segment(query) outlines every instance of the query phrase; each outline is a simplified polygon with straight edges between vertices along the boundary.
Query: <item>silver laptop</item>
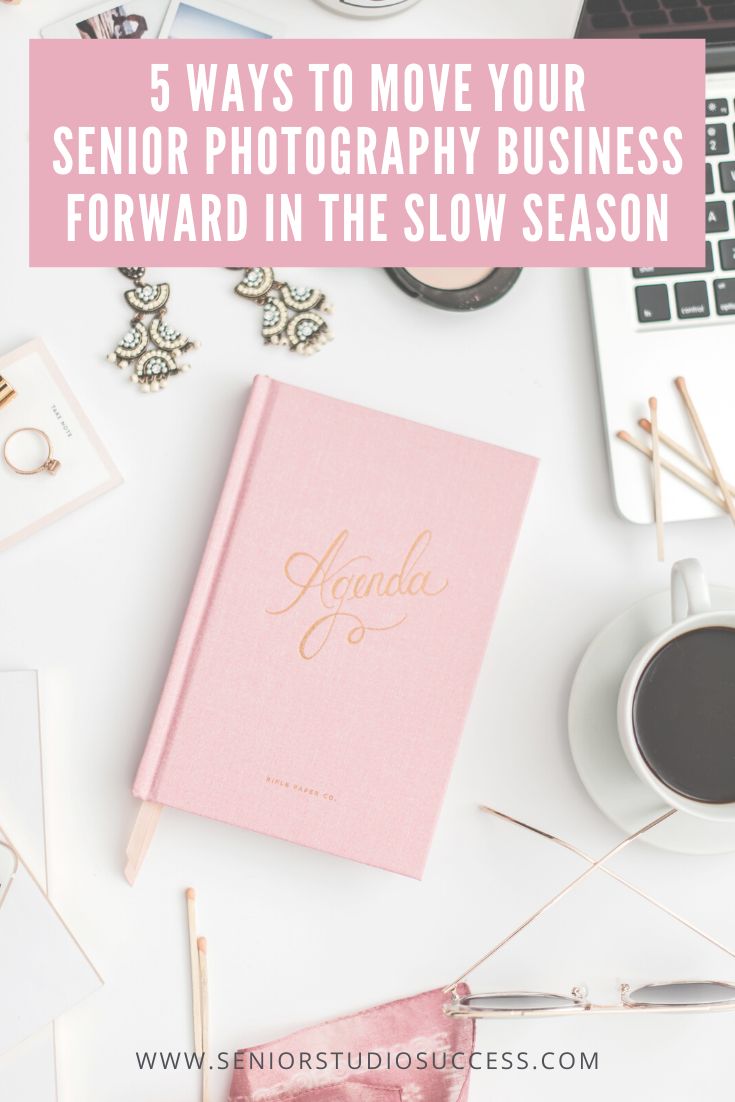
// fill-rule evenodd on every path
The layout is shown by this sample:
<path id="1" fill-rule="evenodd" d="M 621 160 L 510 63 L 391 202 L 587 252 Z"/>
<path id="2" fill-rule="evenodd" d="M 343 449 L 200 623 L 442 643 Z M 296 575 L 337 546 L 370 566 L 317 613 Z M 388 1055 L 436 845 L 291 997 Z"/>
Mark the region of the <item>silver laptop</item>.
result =
<path id="1" fill-rule="evenodd" d="M 702 120 L 705 137 L 706 206 L 703 229 L 707 241 L 706 268 L 697 270 L 665 268 L 591 269 L 588 274 L 604 419 L 615 502 L 622 517 L 644 524 L 653 520 L 650 465 L 647 459 L 616 438 L 617 430 L 628 430 L 650 446 L 650 440 L 637 422 L 647 415 L 648 397 L 658 397 L 660 429 L 695 453 L 700 452 L 672 379 L 683 374 L 725 475 L 735 482 L 735 189 L 735 3 L 722 0 L 586 0 L 577 26 L 578 37 L 702 37 L 706 40 L 707 74 Z M 722 515 L 715 505 L 665 473 L 663 512 L 666 520 L 703 518 Z M 679 466 L 688 466 L 669 452 L 663 454 Z"/>

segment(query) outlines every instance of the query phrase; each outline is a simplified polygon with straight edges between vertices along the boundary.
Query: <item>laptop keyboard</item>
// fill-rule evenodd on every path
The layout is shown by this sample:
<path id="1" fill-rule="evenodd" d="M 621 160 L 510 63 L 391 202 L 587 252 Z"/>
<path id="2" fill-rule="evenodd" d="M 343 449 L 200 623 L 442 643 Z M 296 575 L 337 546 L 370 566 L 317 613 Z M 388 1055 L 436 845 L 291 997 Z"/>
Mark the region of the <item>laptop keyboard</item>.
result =
<path id="1" fill-rule="evenodd" d="M 735 99 L 718 95 L 707 99 L 705 104 L 706 174 L 706 193 L 705 230 L 707 236 L 705 266 L 701 268 L 634 268 L 632 272 L 635 283 L 635 303 L 639 322 L 643 324 L 691 321 L 722 320 L 735 315 Z M 629 6 L 649 4 L 655 0 L 624 0 Z M 597 0 L 597 4 L 619 2 L 619 0 Z M 675 0 L 661 0 L 672 4 Z"/>
<path id="2" fill-rule="evenodd" d="M 677 29 L 683 26 L 695 26 L 705 24 L 713 26 L 723 21 L 735 19 L 735 3 L 722 0 L 588 0 L 586 10 L 589 17 L 589 24 L 593 30 L 618 30 L 630 28 L 651 29 Z"/>

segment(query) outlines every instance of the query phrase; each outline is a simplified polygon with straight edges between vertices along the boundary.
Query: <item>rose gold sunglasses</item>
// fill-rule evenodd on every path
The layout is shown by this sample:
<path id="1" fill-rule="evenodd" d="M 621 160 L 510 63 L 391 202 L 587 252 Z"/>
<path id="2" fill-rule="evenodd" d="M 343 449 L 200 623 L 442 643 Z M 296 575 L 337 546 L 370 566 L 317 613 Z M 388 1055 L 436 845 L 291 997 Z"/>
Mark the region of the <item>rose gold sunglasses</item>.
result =
<path id="1" fill-rule="evenodd" d="M 475 1019 L 560 1016 L 579 1013 L 658 1012 L 698 1012 L 735 1009 L 735 983 L 724 981 L 675 981 L 646 983 L 638 986 L 620 984 L 618 1003 L 595 1004 L 588 1001 L 586 988 L 575 986 L 569 995 L 540 992 L 497 992 L 485 994 L 459 994 L 459 984 L 589 876 L 598 869 L 653 905 L 690 930 L 735 959 L 735 952 L 605 866 L 607 862 L 632 842 L 677 812 L 671 809 L 629 836 L 596 861 L 571 844 L 549 833 L 484 805 L 483 811 L 535 833 L 563 847 L 588 862 L 588 867 L 474 964 L 445 989 L 452 999 L 444 1006 L 444 1014 L 453 1017 L 466 1017 Z"/>
<path id="2" fill-rule="evenodd" d="M 0 905 L 1 907 L 12 885 L 19 864 L 18 857 L 14 849 L 6 843 L 0 841 Z"/>

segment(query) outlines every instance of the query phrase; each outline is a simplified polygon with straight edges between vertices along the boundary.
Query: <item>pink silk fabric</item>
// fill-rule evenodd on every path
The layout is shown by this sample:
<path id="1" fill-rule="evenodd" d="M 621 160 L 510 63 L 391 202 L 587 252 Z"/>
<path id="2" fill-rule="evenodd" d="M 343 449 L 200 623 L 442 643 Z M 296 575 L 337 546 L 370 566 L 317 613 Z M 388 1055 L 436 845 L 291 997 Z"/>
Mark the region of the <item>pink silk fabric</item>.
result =
<path id="1" fill-rule="evenodd" d="M 448 997 L 437 989 L 313 1026 L 273 1042 L 240 1051 L 228 1102 L 400 1102 L 466 1102 L 469 1080 L 469 1058 L 474 1046 L 474 1020 L 447 1018 L 442 1009 Z M 366 1067 L 367 1053 L 380 1055 L 381 1067 L 371 1071 Z M 328 1067 L 322 1070 L 314 1066 L 316 1053 L 327 1053 Z M 301 1054 L 311 1054 L 313 1067 L 299 1067 Z M 411 1067 L 396 1068 L 393 1061 L 400 1052 L 399 1062 L 404 1063 L 410 1058 Z M 363 1066 L 352 1070 L 347 1067 L 348 1052 L 354 1066 L 361 1057 Z M 334 1052 L 342 1053 L 342 1066 L 335 1070 Z M 264 1067 L 250 1066 L 254 1057 L 264 1058 Z M 427 1067 L 419 1067 L 419 1054 L 425 1054 Z M 391 1057 L 390 1069 L 385 1066 L 387 1056 Z M 294 1067 L 287 1067 L 294 1057 Z"/>

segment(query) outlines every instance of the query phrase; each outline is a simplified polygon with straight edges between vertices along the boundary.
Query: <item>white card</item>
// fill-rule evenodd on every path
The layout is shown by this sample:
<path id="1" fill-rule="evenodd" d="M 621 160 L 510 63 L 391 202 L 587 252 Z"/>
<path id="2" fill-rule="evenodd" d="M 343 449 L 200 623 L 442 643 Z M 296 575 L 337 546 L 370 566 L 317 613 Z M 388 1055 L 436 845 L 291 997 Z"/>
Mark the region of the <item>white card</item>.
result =
<path id="1" fill-rule="evenodd" d="M 47 888 L 41 729 L 38 676 L 34 670 L 0 671 L 0 808 L 42 886 Z M 55 1041 L 53 1025 L 48 1025 L 26 1041 L 0 1057 L 0 1099 L 11 1099 L 15 1102 L 57 1102 Z"/>
<path id="2" fill-rule="evenodd" d="M 38 674 L 35 670 L 18 670 L 14 671 L 0 671 L 0 820 L 5 822 L 25 856 L 33 873 L 46 889 L 47 882 L 42 771 L 41 727 Z"/>
<path id="3" fill-rule="evenodd" d="M 4 895 L 0 888 L 0 975 L 2 979 L 2 998 L 0 1002 L 0 1054 L 26 1039 L 101 986 L 101 978 L 15 849 L 18 860 L 17 870 Z M 15 847 L 9 835 L 0 826 L 0 841 Z M 4 855 L 0 846 L 0 879 L 3 875 Z"/>
<path id="4" fill-rule="evenodd" d="M 53 1025 L 50 1025 L 0 1057 L 0 1097 L 15 1102 L 59 1102 L 56 1083 L 56 1063 Z"/>
<path id="5" fill-rule="evenodd" d="M 226 0 L 171 0 L 160 30 L 160 38 L 185 39 L 266 39 L 281 36 L 282 27 L 268 19 L 241 9 Z"/>
<path id="6" fill-rule="evenodd" d="M 44 470 L 32 475 L 17 474 L 4 460 L 0 460 L 0 549 L 38 530 L 121 483 L 122 478 L 43 343 L 37 339 L 0 358 L 0 374 L 17 394 L 0 409 L 0 448 L 4 449 L 9 436 L 17 430 L 39 429 L 48 437 L 53 458 L 61 464 L 53 475 Z M 21 432 L 7 444 L 9 458 L 16 467 L 31 469 L 43 462 L 48 446 L 37 433 Z"/>

